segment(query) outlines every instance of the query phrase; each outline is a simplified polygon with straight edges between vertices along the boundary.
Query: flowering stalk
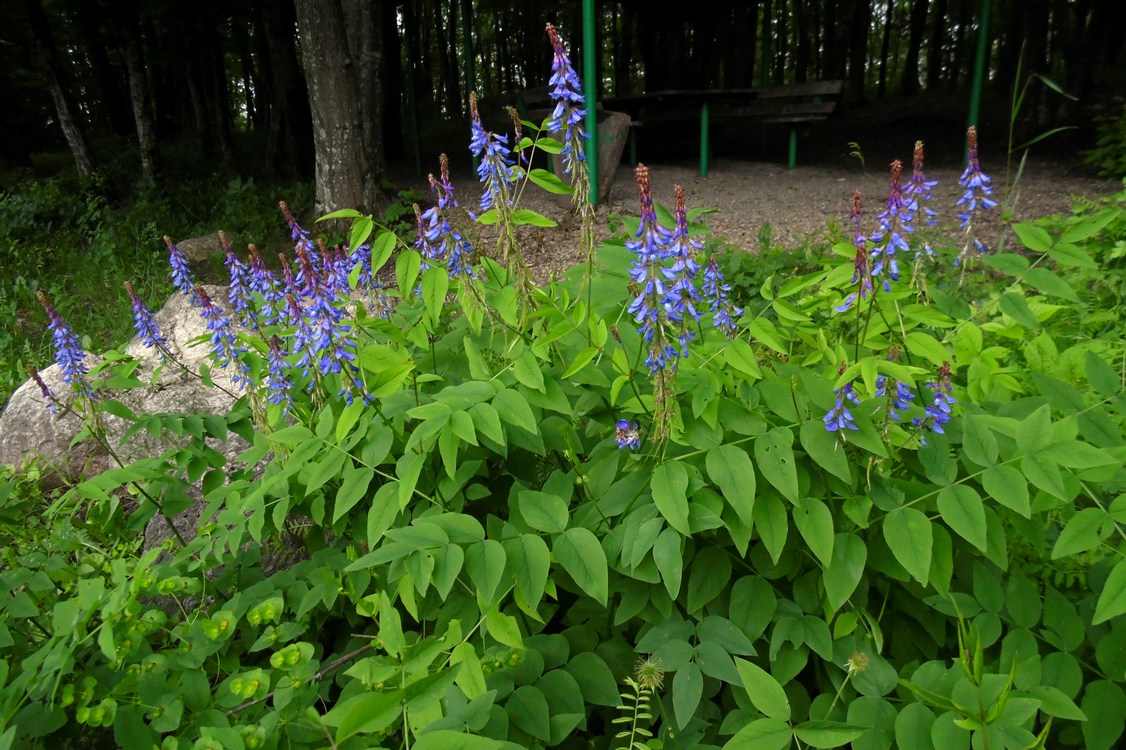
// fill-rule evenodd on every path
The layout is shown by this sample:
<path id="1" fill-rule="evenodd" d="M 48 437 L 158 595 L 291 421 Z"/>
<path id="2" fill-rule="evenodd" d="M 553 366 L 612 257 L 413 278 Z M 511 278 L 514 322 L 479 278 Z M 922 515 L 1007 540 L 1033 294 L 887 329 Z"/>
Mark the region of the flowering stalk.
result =
<path id="1" fill-rule="evenodd" d="M 949 362 L 944 362 L 937 371 L 935 380 L 924 385 L 931 393 L 930 401 L 925 408 L 925 416 L 914 418 L 913 423 L 921 432 L 928 429 L 937 434 L 944 434 L 945 425 L 951 420 L 952 408 L 956 401 L 952 394 L 951 373 Z M 924 437 L 920 435 L 920 444 L 925 446 L 926 442 Z"/>
<path id="2" fill-rule="evenodd" d="M 901 250 L 905 252 L 909 251 L 909 244 L 905 236 L 915 230 L 911 224 L 913 213 L 904 199 L 902 187 L 900 183 L 902 172 L 902 162 L 896 160 L 891 163 L 891 174 L 888 199 L 886 209 L 878 214 L 879 227 L 871 236 L 872 249 L 870 254 L 873 261 L 871 273 L 874 277 L 884 275 L 883 289 L 890 292 L 890 281 L 898 281 L 900 277 L 896 253 Z"/>
<path id="3" fill-rule="evenodd" d="M 972 265 L 975 255 L 984 254 L 987 249 L 977 236 L 975 218 L 978 213 L 996 207 L 997 203 L 992 198 L 991 180 L 981 169 L 979 160 L 976 128 L 972 126 L 967 131 L 968 146 L 967 165 L 959 180 L 964 192 L 955 205 L 965 207 L 960 217 L 965 239 L 962 249 L 954 262 L 955 266 L 962 266 L 963 274 L 967 265 Z"/>
<path id="4" fill-rule="evenodd" d="M 662 270 L 669 284 L 666 305 L 673 310 L 680 319 L 678 338 L 680 345 L 680 358 L 688 357 L 688 343 L 694 339 L 694 334 L 688 325 L 689 318 L 697 322 L 701 317 L 695 306 L 701 300 L 696 285 L 696 277 L 699 271 L 696 255 L 702 247 L 702 243 L 689 238 L 684 191 L 680 184 L 674 187 L 675 203 L 675 226 L 669 241 L 668 257 L 672 262 L 671 267 Z"/>
<path id="5" fill-rule="evenodd" d="M 282 406 L 283 415 L 293 407 L 291 393 L 294 383 L 288 373 L 288 367 L 283 354 L 279 337 L 275 335 L 270 337 L 267 367 L 267 396 L 269 403 Z"/>
<path id="6" fill-rule="evenodd" d="M 853 197 L 850 218 L 854 227 L 852 243 L 855 249 L 854 264 L 854 273 L 851 283 L 858 286 L 858 291 L 850 293 L 843 303 L 833 308 L 838 312 L 844 312 L 848 310 L 859 300 L 866 300 L 869 293 L 873 292 L 872 272 L 867 249 L 867 238 L 862 229 L 862 219 L 863 211 L 860 191 L 855 191 Z"/>
<path id="7" fill-rule="evenodd" d="M 193 305 L 199 304 L 199 299 L 195 291 L 195 282 L 186 256 L 172 241 L 166 234 L 163 239 L 168 249 L 169 255 L 169 263 L 171 270 L 171 276 L 173 283 L 184 295 L 189 297 Z"/>
<path id="8" fill-rule="evenodd" d="M 44 292 L 40 289 L 36 296 L 46 311 L 49 319 L 48 328 L 52 334 L 57 362 L 61 368 L 64 382 L 71 386 L 77 394 L 86 396 L 92 400 L 97 398 L 87 376 L 88 370 L 84 363 L 87 354 L 82 350 L 77 336 L 59 315 Z"/>
<path id="9" fill-rule="evenodd" d="M 220 243 L 224 251 L 224 264 L 228 272 L 229 280 L 228 299 L 234 311 L 245 320 L 248 320 L 253 327 L 257 329 L 257 322 L 255 312 L 250 303 L 249 269 L 235 254 L 224 233 L 220 230 L 219 235 Z"/>
<path id="10" fill-rule="evenodd" d="M 931 226 L 937 225 L 937 211 L 929 206 L 933 199 L 933 188 L 938 184 L 938 180 L 928 180 L 924 171 L 924 147 L 922 141 L 916 141 L 914 149 L 912 174 L 903 191 L 912 214 L 916 216 L 920 208 L 925 216 L 925 223 Z"/>
<path id="11" fill-rule="evenodd" d="M 232 382 L 241 389 L 249 382 L 249 368 L 240 358 L 247 350 L 237 344 L 235 335 L 229 318 L 217 307 L 203 288 L 197 284 L 194 289 L 200 301 L 200 311 L 207 323 L 207 327 L 211 334 L 210 340 L 212 354 L 218 366 L 224 368 L 230 363 L 236 363 L 235 372 L 232 376 Z"/>
<path id="12" fill-rule="evenodd" d="M 837 395 L 836 403 L 822 418 L 828 432 L 842 432 L 847 429 L 856 431 L 860 429 L 855 424 L 853 416 L 847 404 L 860 405 L 860 400 L 851 382 L 845 384 L 833 392 Z M 842 362 L 838 371 L 838 375 L 843 374 L 846 369 L 846 364 Z"/>
<path id="13" fill-rule="evenodd" d="M 147 348 L 154 348 L 161 352 L 162 359 L 167 357 L 168 345 L 167 339 L 162 335 L 154 321 L 152 312 L 137 295 L 131 283 L 125 282 L 124 286 L 131 300 L 135 330 L 143 345 Z"/>
<path id="14" fill-rule="evenodd" d="M 736 329 L 735 319 L 743 315 L 743 308 L 732 305 L 726 297 L 731 288 L 725 281 L 722 273 L 714 256 L 708 261 L 704 271 L 703 294 L 708 303 L 709 312 L 713 315 L 713 326 L 723 332 L 729 340 L 733 339 Z"/>
<path id="15" fill-rule="evenodd" d="M 615 429 L 615 439 L 619 448 L 623 449 L 627 448 L 635 450 L 640 448 L 640 434 L 638 422 L 622 419 L 616 422 Z"/>
<path id="16" fill-rule="evenodd" d="M 37 385 L 40 389 L 45 407 L 53 414 L 58 414 L 58 399 L 53 393 L 43 380 L 39 371 L 32 365 L 26 363 L 25 368 L 29 376 Z"/>

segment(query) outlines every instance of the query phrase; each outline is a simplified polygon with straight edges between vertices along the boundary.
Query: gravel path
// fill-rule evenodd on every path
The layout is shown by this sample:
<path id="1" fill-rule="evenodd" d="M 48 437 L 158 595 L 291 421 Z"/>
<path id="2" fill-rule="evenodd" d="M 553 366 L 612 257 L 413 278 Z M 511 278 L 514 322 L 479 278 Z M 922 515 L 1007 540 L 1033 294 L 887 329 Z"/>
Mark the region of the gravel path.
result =
<path id="1" fill-rule="evenodd" d="M 865 208 L 865 225 L 870 231 L 888 196 L 888 170 L 861 169 L 858 163 L 850 166 L 802 166 L 790 171 L 780 164 L 720 159 L 712 162 L 708 178 L 700 178 L 695 164 L 650 164 L 650 179 L 655 200 L 671 208 L 674 184 L 683 185 L 689 208 L 706 207 L 719 211 L 704 217 L 713 235 L 752 252 L 758 251 L 761 230 L 768 223 L 774 246 L 793 248 L 822 238 L 830 221 L 844 228 L 846 235 L 853 192 L 860 189 Z M 1031 160 L 1015 190 L 1006 192 L 1003 168 L 992 173 L 998 207 L 988 214 L 990 226 L 983 237 L 1000 237 L 1004 209 L 1011 208 L 1014 222 L 1055 214 L 1067 214 L 1078 196 L 1097 197 L 1120 191 L 1122 184 L 1095 176 L 1079 162 L 1052 162 Z M 552 229 L 525 228 L 521 234 L 527 260 L 541 280 L 581 260 L 576 249 L 577 223 L 563 200 L 530 189 L 522 206 L 544 213 L 561 225 Z M 960 237 L 955 203 L 960 196 L 959 170 L 941 167 L 927 170 L 929 179 L 938 179 L 933 206 L 941 214 L 937 242 L 957 246 Z M 620 166 L 607 200 L 598 207 L 597 232 L 599 239 L 609 236 L 608 219 L 614 216 L 639 214 L 637 192 L 632 167 Z M 471 174 L 454 174 L 455 184 L 461 186 L 460 197 L 465 204 L 475 200 L 476 186 Z"/>

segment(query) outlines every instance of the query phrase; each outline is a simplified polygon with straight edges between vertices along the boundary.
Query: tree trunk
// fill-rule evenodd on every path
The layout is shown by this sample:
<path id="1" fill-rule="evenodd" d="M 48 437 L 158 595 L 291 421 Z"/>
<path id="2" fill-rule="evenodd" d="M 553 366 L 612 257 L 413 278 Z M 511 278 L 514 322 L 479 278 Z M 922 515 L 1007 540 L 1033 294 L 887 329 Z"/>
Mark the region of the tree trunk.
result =
<path id="1" fill-rule="evenodd" d="M 848 76 L 849 88 L 855 100 L 859 102 L 866 102 L 865 85 L 869 30 L 871 23 L 871 7 L 870 0 L 853 0 L 851 16 L 851 32 L 849 36 L 849 51 Z"/>
<path id="2" fill-rule="evenodd" d="M 942 79 L 943 42 L 949 32 L 949 25 L 947 21 L 947 0 L 936 0 L 932 13 L 932 20 L 931 31 L 927 54 L 926 86 L 927 92 L 933 92 L 938 88 Z"/>
<path id="3" fill-rule="evenodd" d="M 131 26 L 126 43 L 125 56 L 130 98 L 136 133 L 140 154 L 142 180 L 149 184 L 153 184 L 161 164 L 151 111 L 151 107 L 144 67 L 141 60 L 141 49 L 138 26 Z"/>
<path id="4" fill-rule="evenodd" d="M 297 0 L 296 7 L 304 67 L 312 116 L 316 159 L 316 206 L 320 213 L 349 208 L 376 213 L 387 204 L 377 185 L 383 176 L 381 160 L 373 163 L 368 160 L 370 152 L 364 141 L 364 110 L 361 106 L 361 83 L 351 53 L 341 0 Z M 358 41 L 355 46 L 363 50 L 366 44 Z M 374 41 L 369 49 L 379 52 Z M 370 113 L 378 117 L 378 108 Z M 372 70 L 365 73 L 372 78 Z"/>
<path id="5" fill-rule="evenodd" d="M 883 98 L 886 93 L 886 87 L 888 75 L 888 64 L 890 48 L 890 40 L 893 27 L 893 19 L 894 15 L 893 4 L 893 0 L 888 0 L 885 12 L 886 13 L 881 48 L 877 94 L 877 98 Z"/>
<path id="6" fill-rule="evenodd" d="M 260 67 L 269 76 L 269 123 L 266 154 L 267 164 L 276 175 L 291 175 L 306 181 L 314 177 L 314 149 L 310 100 L 296 51 L 296 18 L 293 4 L 284 2 L 264 4 L 261 17 L 269 63 Z"/>
<path id="7" fill-rule="evenodd" d="M 128 136 L 132 130 L 127 104 L 120 85 L 120 71 L 111 62 L 106 50 L 117 46 L 118 40 L 114 34 L 106 34 L 100 22 L 106 15 L 95 3 L 85 0 L 73 4 L 73 17 L 82 36 L 82 53 L 87 57 L 98 84 L 103 112 L 115 133 L 121 136 Z M 111 33 L 116 23 L 109 26 Z"/>
<path id="8" fill-rule="evenodd" d="M 928 0 L 912 0 L 909 24 L 909 37 L 907 53 L 905 55 L 900 87 L 901 93 L 905 95 L 912 95 L 918 93 L 920 87 L 919 76 L 919 63 L 922 43 L 925 33 L 928 5 Z"/>
<path id="9" fill-rule="evenodd" d="M 380 73 L 383 84 L 382 96 L 379 100 L 380 104 L 379 117 L 382 127 L 383 156 L 392 155 L 399 158 L 405 155 L 403 133 L 404 111 L 404 79 L 405 75 L 402 64 L 401 41 L 398 26 L 396 3 L 391 0 L 383 0 L 380 5 L 379 32 L 382 36 L 380 42 L 382 67 Z"/>
<path id="10" fill-rule="evenodd" d="M 93 156 L 83 130 L 77 107 L 70 95 L 49 22 L 40 0 L 24 0 L 25 7 L 32 32 L 36 61 L 46 77 L 49 91 L 55 106 L 62 131 L 74 158 L 77 171 L 81 177 L 88 177 L 95 169 Z"/>

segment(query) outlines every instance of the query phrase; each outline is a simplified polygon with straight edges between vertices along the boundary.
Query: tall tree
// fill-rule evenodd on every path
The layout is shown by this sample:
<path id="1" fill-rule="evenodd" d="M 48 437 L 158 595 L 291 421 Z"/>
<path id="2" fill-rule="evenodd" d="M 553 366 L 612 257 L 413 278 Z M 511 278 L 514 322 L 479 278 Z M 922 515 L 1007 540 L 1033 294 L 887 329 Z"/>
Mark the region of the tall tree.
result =
<path id="1" fill-rule="evenodd" d="M 160 167 L 160 158 L 152 114 L 152 106 L 142 53 L 143 49 L 139 11 L 135 0 L 123 3 L 123 22 L 125 38 L 125 60 L 130 102 L 140 154 L 142 180 L 147 183 L 153 183 Z"/>
<path id="2" fill-rule="evenodd" d="M 67 77 L 51 30 L 51 26 L 40 0 L 25 0 L 24 5 L 32 34 L 36 61 L 46 78 L 48 86 L 64 136 L 72 153 L 79 176 L 86 177 L 94 171 L 95 164 L 78 108 L 67 85 Z"/>
<path id="3" fill-rule="evenodd" d="M 848 84 L 853 97 L 859 101 L 866 100 L 865 91 L 866 67 L 868 52 L 868 42 L 872 17 L 870 0 L 852 0 L 852 6 L 850 16 L 849 50 L 848 57 Z"/>
<path id="4" fill-rule="evenodd" d="M 919 66 L 921 49 L 926 27 L 927 14 L 929 0 L 912 0 L 909 21 L 909 37 L 900 86 L 901 93 L 905 95 L 912 95 L 918 93 L 920 86 L 920 75 Z"/>
<path id="5" fill-rule="evenodd" d="M 380 106 L 361 107 L 362 86 L 351 52 L 351 47 L 379 51 L 379 37 L 350 44 L 342 0 L 296 0 L 297 17 L 312 120 L 316 157 L 316 206 L 322 212 L 350 208 L 366 211 L 378 211 L 388 202 L 378 186 L 383 174 L 380 163 L 369 162 L 369 155 L 376 151 L 382 155 L 382 142 L 366 144 L 362 117 L 381 118 Z M 356 34 L 371 34 L 375 29 L 360 25 L 351 31 Z M 378 90 L 378 81 L 366 83 Z"/>

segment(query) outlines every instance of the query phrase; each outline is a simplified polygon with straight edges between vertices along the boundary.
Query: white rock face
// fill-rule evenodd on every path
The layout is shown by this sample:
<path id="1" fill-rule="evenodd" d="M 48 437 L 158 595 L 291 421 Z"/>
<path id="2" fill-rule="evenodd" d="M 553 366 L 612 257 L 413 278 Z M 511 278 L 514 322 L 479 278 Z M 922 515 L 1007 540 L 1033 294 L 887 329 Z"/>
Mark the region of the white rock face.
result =
<path id="1" fill-rule="evenodd" d="M 232 381 L 233 365 L 210 372 L 216 387 L 203 386 L 198 375 L 201 363 L 211 364 L 206 321 L 185 295 L 176 291 L 153 317 L 175 358 L 183 367 L 165 362 L 154 385 L 126 390 L 98 389 L 99 397 L 119 401 L 137 415 L 166 413 L 227 415 L 239 391 Z M 60 407 L 56 415 L 46 408 L 39 386 L 30 379 L 16 390 L 0 417 L 0 464 L 22 466 L 36 460 L 44 469 L 45 487 L 68 486 L 116 465 L 103 449 L 90 440 L 71 445 L 81 426 L 79 418 Z M 130 423 L 120 418 L 102 414 L 109 444 L 124 462 L 154 456 L 175 445 L 173 436 L 157 441 L 144 434 L 122 446 L 121 438 Z M 154 373 L 162 364 L 160 353 L 135 339 L 123 351 L 140 362 L 134 374 L 141 382 L 152 383 Z M 61 402 L 70 404 L 74 393 L 62 380 L 61 368 L 56 364 L 41 372 L 42 379 Z M 198 503 L 175 519 L 184 538 L 193 537 L 202 506 Z M 166 522 L 155 517 L 146 531 L 146 546 L 158 546 L 170 533 Z M 245 441 L 232 434 L 224 444 L 213 445 L 230 459 L 247 448 Z M 205 291 L 224 312 L 229 312 L 226 287 L 204 286 Z M 102 360 L 92 355 L 85 360 L 91 369 Z M 128 306 L 123 306 L 122 315 L 131 315 Z M 199 492 L 188 491 L 198 502 Z"/>

